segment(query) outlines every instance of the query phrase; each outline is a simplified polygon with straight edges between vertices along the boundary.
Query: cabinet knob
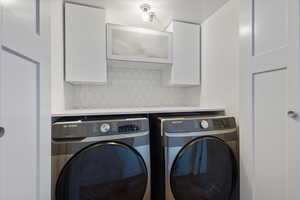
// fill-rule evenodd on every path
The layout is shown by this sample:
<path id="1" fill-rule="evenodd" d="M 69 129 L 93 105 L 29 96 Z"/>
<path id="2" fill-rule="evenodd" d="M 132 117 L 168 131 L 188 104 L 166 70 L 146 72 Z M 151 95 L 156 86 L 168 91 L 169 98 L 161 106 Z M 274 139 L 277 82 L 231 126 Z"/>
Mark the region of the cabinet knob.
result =
<path id="1" fill-rule="evenodd" d="M 288 111 L 288 117 L 294 119 L 298 118 L 300 116 L 294 111 Z"/>
<path id="2" fill-rule="evenodd" d="M 5 132 L 5 131 L 4 127 L 0 127 L 0 138 L 4 136 Z"/>

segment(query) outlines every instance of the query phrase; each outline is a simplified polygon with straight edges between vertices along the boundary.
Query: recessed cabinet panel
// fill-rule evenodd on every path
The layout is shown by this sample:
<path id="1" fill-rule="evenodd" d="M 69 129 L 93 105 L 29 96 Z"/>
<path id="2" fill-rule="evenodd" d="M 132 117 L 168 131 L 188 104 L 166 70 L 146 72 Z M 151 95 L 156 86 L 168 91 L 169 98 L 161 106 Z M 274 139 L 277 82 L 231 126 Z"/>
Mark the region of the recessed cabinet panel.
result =
<path id="1" fill-rule="evenodd" d="M 2 186 L 4 190 L 0 195 L 0 199 L 14 200 L 23 199 L 38 200 L 39 176 L 39 138 L 43 136 L 39 129 L 40 124 L 39 111 L 39 90 L 40 85 L 39 80 L 39 65 L 30 60 L 13 52 L 2 50 L 2 70 L 3 76 L 1 76 L 2 88 L 2 96 L 1 100 L 3 105 L 1 112 L 3 119 L 2 123 L 6 130 L 6 134 L 2 139 L 1 143 L 4 155 L 1 159 L 1 166 L 4 171 L 0 171 Z"/>
<path id="2" fill-rule="evenodd" d="M 253 14 L 255 19 L 253 23 L 254 31 L 254 54 L 257 56 L 273 50 L 279 49 L 285 47 L 288 39 L 288 34 L 287 29 L 288 23 L 287 16 L 288 8 L 288 0 L 272 0 L 272 7 L 268 2 L 264 1 L 257 0 L 253 0 L 254 7 Z"/>
<path id="3" fill-rule="evenodd" d="M 200 25 L 175 21 L 168 27 L 168 31 L 173 32 L 173 65 L 170 71 L 166 72 L 168 78 L 167 83 L 168 85 L 191 86 L 195 86 L 200 85 L 200 37 L 201 39 Z"/>
<path id="4" fill-rule="evenodd" d="M 69 3 L 65 3 L 65 8 L 65 77 L 67 82 L 76 83 L 90 83 L 103 84 L 107 82 L 106 48 L 106 38 L 105 15 L 105 11 L 104 9 L 85 6 Z"/>
<path id="5" fill-rule="evenodd" d="M 108 46 L 107 50 L 109 59 L 116 60 L 136 61 L 141 62 L 168 63 L 172 63 L 172 34 L 170 33 L 162 32 L 139 28 L 129 27 L 122 26 L 109 24 L 107 28 L 107 34 Z"/>
<path id="6" fill-rule="evenodd" d="M 260 200 L 272 199 L 273 200 L 280 200 L 287 199 L 287 161 L 287 142 L 290 135 L 286 132 L 287 124 L 286 110 L 287 106 L 287 72 L 286 68 L 278 70 L 262 72 L 253 75 L 253 108 L 254 130 L 253 135 L 254 147 L 254 182 L 253 186 L 255 191 L 253 199 Z"/>
<path id="7" fill-rule="evenodd" d="M 8 46 L 13 49 L 19 49 L 31 42 L 33 43 L 37 41 L 39 38 L 41 26 L 42 20 L 38 17 L 42 14 L 39 5 L 39 1 L 35 0 L 23 0 L 19 1 L 13 0 L 5 0 L 1 2 L 1 9 L 5 9 L 1 14 L 3 18 L 3 22 L 1 25 L 1 29 L 6 30 L 1 34 L 2 40 L 3 45 Z M 25 53 L 32 58 L 38 57 L 36 53 L 32 55 L 28 55 L 28 51 Z"/>

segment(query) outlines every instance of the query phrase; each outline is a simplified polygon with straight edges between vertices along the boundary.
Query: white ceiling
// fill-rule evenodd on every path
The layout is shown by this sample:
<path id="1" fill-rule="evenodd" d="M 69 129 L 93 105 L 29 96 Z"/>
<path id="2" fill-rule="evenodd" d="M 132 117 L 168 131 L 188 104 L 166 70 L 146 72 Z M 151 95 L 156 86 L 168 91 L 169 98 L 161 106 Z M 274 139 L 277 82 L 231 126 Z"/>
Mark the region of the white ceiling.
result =
<path id="1" fill-rule="evenodd" d="M 107 22 L 117 24 L 134 26 L 150 28 L 160 30 L 164 30 L 165 28 L 170 22 L 173 19 L 192 22 L 196 23 L 200 23 L 204 20 L 214 12 L 225 4 L 229 0 L 71 0 L 77 2 L 94 5 L 100 6 L 106 8 Z M 152 11 L 156 12 L 156 16 L 153 22 L 143 22 L 141 18 L 141 11 L 139 7 L 143 3 L 149 3 L 152 7 Z"/>

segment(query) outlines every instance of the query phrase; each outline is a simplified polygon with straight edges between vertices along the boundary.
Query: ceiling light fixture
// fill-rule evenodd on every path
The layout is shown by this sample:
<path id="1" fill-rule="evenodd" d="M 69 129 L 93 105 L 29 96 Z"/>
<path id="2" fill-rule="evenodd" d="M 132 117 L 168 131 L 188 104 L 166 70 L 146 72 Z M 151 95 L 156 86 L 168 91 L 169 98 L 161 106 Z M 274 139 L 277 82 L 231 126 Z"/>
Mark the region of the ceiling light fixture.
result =
<path id="1" fill-rule="evenodd" d="M 154 12 L 150 12 L 151 8 L 152 7 L 148 4 L 142 4 L 140 7 L 140 8 L 142 11 L 142 20 L 145 22 L 152 22 L 155 15 L 155 13 Z"/>

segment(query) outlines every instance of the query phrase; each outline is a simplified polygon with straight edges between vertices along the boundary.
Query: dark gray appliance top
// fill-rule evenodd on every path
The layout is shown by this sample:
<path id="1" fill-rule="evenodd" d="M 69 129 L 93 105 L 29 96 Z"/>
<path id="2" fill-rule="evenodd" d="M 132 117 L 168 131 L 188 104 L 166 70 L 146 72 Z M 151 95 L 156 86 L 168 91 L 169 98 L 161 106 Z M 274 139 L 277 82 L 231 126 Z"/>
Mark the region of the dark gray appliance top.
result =
<path id="1" fill-rule="evenodd" d="M 104 120 L 86 121 L 75 121 L 61 122 L 57 122 L 52 125 L 52 138 L 57 140 L 62 139 L 71 139 L 82 138 L 102 136 L 108 136 L 126 134 L 136 134 L 150 131 L 149 130 L 149 120 L 146 118 L 131 118 L 127 119 Z"/>

